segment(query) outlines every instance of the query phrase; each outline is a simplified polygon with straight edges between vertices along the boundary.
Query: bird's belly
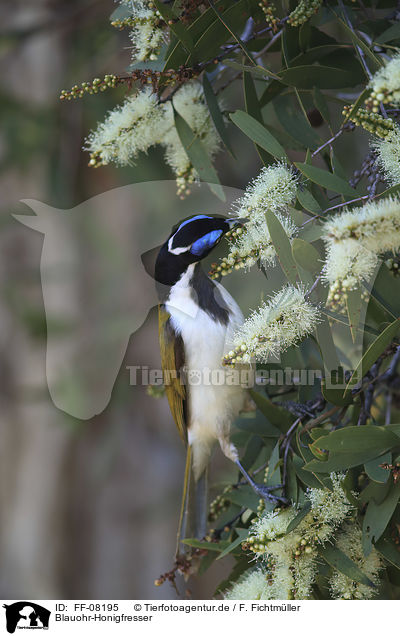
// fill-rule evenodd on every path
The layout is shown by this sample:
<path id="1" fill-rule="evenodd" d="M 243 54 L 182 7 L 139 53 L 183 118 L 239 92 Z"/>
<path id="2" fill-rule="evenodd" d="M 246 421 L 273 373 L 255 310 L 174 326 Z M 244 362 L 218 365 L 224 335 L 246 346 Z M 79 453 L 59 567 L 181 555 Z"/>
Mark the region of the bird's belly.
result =
<path id="1" fill-rule="evenodd" d="M 196 316 L 189 316 L 172 307 L 166 307 L 171 315 L 172 326 L 181 335 L 184 345 L 185 359 L 186 386 L 188 402 L 188 440 L 193 449 L 195 473 L 200 474 L 208 460 L 213 445 L 217 439 L 224 446 L 229 444 L 230 425 L 243 407 L 246 395 L 239 381 L 240 375 L 222 365 L 222 358 L 232 347 L 231 338 L 234 326 L 228 322 L 228 326 L 217 322 L 201 309 L 197 311 Z"/>

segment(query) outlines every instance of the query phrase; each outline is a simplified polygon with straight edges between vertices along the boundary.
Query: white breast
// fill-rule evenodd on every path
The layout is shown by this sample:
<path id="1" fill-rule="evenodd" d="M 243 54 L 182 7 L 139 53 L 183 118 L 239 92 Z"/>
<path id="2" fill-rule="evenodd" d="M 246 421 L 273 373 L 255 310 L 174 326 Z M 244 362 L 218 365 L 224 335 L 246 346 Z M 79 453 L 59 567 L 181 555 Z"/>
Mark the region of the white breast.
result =
<path id="1" fill-rule="evenodd" d="M 243 315 L 236 302 L 222 285 L 216 284 L 223 299 L 230 311 L 228 324 L 224 325 L 216 321 L 200 308 L 192 297 L 189 282 L 193 274 L 192 265 L 172 289 L 166 307 L 171 316 L 172 327 L 182 336 L 185 352 L 185 363 L 188 383 L 187 388 L 189 407 L 188 438 L 193 450 L 193 462 L 196 479 L 200 476 L 208 462 L 213 443 L 218 440 L 224 453 L 233 460 L 238 459 L 236 450 L 229 440 L 230 426 L 242 407 L 245 399 L 245 393 L 240 385 L 231 386 L 226 383 L 226 376 L 232 373 L 222 365 L 222 358 L 233 347 L 232 338 L 235 331 L 243 322 Z"/>

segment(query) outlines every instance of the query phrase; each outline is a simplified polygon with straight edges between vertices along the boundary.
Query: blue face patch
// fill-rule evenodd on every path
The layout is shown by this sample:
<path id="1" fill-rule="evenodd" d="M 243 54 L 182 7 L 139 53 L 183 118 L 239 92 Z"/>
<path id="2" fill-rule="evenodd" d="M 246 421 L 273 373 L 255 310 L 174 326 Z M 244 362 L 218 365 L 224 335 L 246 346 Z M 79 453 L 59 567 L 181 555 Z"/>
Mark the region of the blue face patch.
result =
<path id="1" fill-rule="evenodd" d="M 211 219 L 212 217 L 205 215 L 197 215 L 193 217 L 189 219 L 188 219 L 181 223 L 177 231 L 178 232 L 181 228 L 190 223 L 196 220 L 203 219 Z"/>
<path id="2" fill-rule="evenodd" d="M 223 230 L 214 230 L 208 233 L 194 242 L 190 250 L 190 253 L 196 256 L 200 256 L 207 251 L 213 248 L 223 233 Z"/>

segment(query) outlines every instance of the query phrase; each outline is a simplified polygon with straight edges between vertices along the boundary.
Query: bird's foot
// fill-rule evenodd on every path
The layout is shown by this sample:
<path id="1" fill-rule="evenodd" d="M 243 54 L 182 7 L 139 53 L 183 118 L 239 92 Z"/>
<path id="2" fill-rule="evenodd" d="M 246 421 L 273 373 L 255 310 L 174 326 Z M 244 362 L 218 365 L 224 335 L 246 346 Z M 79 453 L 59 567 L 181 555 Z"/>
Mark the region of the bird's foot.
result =
<path id="1" fill-rule="evenodd" d="M 288 500 L 284 496 L 280 496 L 273 494 L 273 490 L 283 489 L 285 485 L 281 484 L 272 486 L 268 486 L 264 484 L 257 484 L 246 471 L 241 464 L 239 460 L 236 460 L 236 464 L 243 475 L 249 484 L 253 489 L 264 501 L 268 502 L 272 502 L 276 504 L 287 504 Z"/>

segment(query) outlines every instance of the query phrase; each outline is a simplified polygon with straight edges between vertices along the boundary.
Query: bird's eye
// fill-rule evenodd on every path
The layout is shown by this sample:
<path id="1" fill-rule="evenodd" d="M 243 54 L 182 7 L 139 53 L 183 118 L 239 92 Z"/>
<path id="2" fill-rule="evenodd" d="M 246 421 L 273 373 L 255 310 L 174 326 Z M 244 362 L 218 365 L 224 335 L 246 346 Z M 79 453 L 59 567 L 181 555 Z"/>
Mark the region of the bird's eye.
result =
<path id="1" fill-rule="evenodd" d="M 190 253 L 196 256 L 201 256 L 214 247 L 218 242 L 223 234 L 223 230 L 213 230 L 202 237 L 196 240 L 191 246 Z"/>

